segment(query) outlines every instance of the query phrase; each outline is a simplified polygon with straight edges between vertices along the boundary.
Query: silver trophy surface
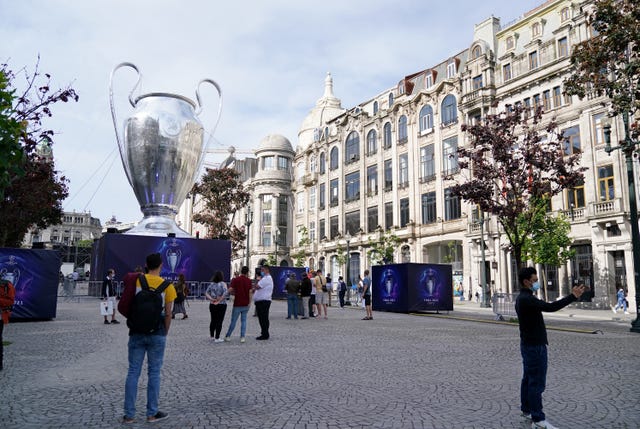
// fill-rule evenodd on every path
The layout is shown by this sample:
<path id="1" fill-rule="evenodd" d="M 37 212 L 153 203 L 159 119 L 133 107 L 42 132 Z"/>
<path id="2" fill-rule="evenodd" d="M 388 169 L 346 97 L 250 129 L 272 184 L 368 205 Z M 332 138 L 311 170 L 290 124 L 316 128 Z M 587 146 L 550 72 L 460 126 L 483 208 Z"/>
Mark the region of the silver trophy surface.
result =
<path id="1" fill-rule="evenodd" d="M 202 109 L 200 90 L 201 84 L 208 83 L 214 86 L 218 93 L 219 101 L 217 117 L 210 134 L 212 135 L 219 121 L 222 107 L 222 93 L 218 84 L 210 79 L 202 79 L 196 87 L 197 104 L 188 98 L 178 95 L 166 93 L 149 93 L 133 98 L 133 94 L 140 83 L 141 74 L 134 64 L 126 62 L 116 66 L 111 73 L 109 90 L 110 104 L 117 142 L 126 176 L 134 192 L 144 216 L 137 226 L 126 232 L 126 234 L 155 236 L 166 236 L 173 233 L 177 237 L 191 237 L 175 223 L 175 217 L 181 205 L 197 179 L 204 157 L 206 149 L 204 128 L 198 117 Z M 123 67 L 129 67 L 135 70 L 138 75 L 137 81 L 129 95 L 129 101 L 134 110 L 124 121 L 123 129 L 117 122 L 113 93 L 113 78 L 116 71 Z"/>

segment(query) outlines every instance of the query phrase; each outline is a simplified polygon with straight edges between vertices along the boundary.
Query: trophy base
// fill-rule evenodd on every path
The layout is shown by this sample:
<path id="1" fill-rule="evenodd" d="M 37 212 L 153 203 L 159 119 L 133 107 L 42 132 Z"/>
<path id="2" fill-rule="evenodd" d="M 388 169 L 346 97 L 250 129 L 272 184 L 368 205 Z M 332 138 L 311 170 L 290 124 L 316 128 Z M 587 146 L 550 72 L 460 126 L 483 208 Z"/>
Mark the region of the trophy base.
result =
<path id="1" fill-rule="evenodd" d="M 130 235 L 155 236 L 166 237 L 170 234 L 175 234 L 175 237 L 192 238 L 190 234 L 180 228 L 172 218 L 161 216 L 150 216 L 144 218 L 133 228 L 124 233 Z"/>

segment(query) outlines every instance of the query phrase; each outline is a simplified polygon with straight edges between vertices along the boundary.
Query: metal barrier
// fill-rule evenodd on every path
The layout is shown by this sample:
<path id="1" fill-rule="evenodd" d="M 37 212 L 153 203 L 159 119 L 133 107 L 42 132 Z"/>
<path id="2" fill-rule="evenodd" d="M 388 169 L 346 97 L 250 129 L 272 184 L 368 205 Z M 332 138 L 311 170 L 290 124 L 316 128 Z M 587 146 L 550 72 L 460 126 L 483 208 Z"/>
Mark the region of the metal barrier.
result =
<path id="1" fill-rule="evenodd" d="M 519 294 L 496 293 L 492 297 L 492 303 L 493 313 L 495 313 L 495 319 L 504 321 L 505 317 L 508 318 L 517 318 L 517 314 L 515 308 L 515 302 L 518 295 Z"/>

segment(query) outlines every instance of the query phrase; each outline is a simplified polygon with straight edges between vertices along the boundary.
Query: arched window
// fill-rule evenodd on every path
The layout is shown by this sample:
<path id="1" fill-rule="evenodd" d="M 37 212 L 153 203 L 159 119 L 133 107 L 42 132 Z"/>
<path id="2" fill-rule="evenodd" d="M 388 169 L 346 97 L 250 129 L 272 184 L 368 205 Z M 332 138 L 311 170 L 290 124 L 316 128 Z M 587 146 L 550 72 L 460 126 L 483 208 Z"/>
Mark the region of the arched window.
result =
<path id="1" fill-rule="evenodd" d="M 515 40 L 513 36 L 509 36 L 506 40 L 506 48 L 507 50 L 511 50 L 514 49 L 515 44 Z"/>
<path id="2" fill-rule="evenodd" d="M 316 171 L 317 166 L 316 161 L 316 157 L 313 155 L 311 155 L 309 163 L 310 164 L 309 171 L 311 173 L 315 173 Z"/>
<path id="3" fill-rule="evenodd" d="M 457 122 L 457 113 L 456 98 L 451 93 L 443 99 L 441 108 L 442 120 L 442 124 L 445 125 L 451 124 Z"/>
<path id="4" fill-rule="evenodd" d="M 532 37 L 536 37 L 540 36 L 541 32 L 541 27 L 540 23 L 537 22 L 533 24 L 531 29 L 532 33 Z"/>
<path id="5" fill-rule="evenodd" d="M 390 148 L 392 145 L 391 125 L 390 122 L 386 122 L 384 126 L 383 131 L 383 146 L 386 150 L 386 148 Z"/>
<path id="6" fill-rule="evenodd" d="M 411 258 L 410 246 L 406 245 L 402 247 L 401 252 L 401 262 L 404 263 L 409 263 Z"/>
<path id="7" fill-rule="evenodd" d="M 367 137 L 367 153 L 368 155 L 375 154 L 377 151 L 377 133 L 375 129 L 373 129 L 368 132 Z"/>
<path id="8" fill-rule="evenodd" d="M 393 93 L 389 93 L 388 100 L 389 107 L 391 107 L 392 106 L 394 102 L 394 98 Z"/>
<path id="9" fill-rule="evenodd" d="M 378 101 L 374 101 L 373 106 L 373 113 L 374 115 L 378 113 L 379 107 Z"/>
<path id="10" fill-rule="evenodd" d="M 431 106 L 427 104 L 421 108 L 419 116 L 419 126 L 421 131 L 431 130 L 433 127 L 433 110 Z"/>
<path id="11" fill-rule="evenodd" d="M 345 157 L 345 164 L 357 161 L 359 158 L 359 134 L 355 131 L 353 131 L 348 134 L 345 145 L 346 146 Z"/>
<path id="12" fill-rule="evenodd" d="M 330 167 L 329 165 L 330 170 L 334 170 L 338 168 L 338 149 L 337 147 L 333 147 L 330 152 Z"/>
<path id="13" fill-rule="evenodd" d="M 560 13 L 561 18 L 561 22 L 563 22 L 569 19 L 570 16 L 570 12 L 568 7 L 566 7 L 562 9 Z"/>
<path id="14" fill-rule="evenodd" d="M 472 59 L 476 59 L 480 57 L 482 54 L 482 50 L 480 46 L 478 45 L 476 45 L 472 50 L 472 56 L 471 54 Z"/>
<path id="15" fill-rule="evenodd" d="M 315 267 L 315 261 L 313 257 L 311 258 L 309 258 L 309 267 L 310 269 L 314 269 Z"/>
<path id="16" fill-rule="evenodd" d="M 319 157 L 319 173 L 324 175 L 326 167 L 325 154 L 326 153 L 322 152 Z"/>
<path id="17" fill-rule="evenodd" d="M 404 114 L 399 118 L 398 123 L 398 144 L 403 144 L 407 142 L 408 140 L 407 122 L 407 118 Z"/>

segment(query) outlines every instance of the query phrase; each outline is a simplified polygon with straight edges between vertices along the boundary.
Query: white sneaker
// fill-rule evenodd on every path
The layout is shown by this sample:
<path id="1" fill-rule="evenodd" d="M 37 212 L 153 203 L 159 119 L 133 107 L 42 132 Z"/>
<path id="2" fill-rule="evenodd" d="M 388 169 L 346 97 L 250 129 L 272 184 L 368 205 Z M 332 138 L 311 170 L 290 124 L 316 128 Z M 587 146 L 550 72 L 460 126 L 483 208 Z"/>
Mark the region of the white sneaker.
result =
<path id="1" fill-rule="evenodd" d="M 525 419 L 531 421 L 532 418 L 530 413 L 521 412 L 520 416 Z"/>
<path id="2" fill-rule="evenodd" d="M 612 305 L 611 308 L 614 314 L 617 314 L 617 311 Z"/>
<path id="3" fill-rule="evenodd" d="M 245 343 L 246 339 L 245 341 L 245 337 L 241 337 L 240 340 L 241 343 Z"/>
<path id="4" fill-rule="evenodd" d="M 542 428 L 547 429 L 559 429 L 548 422 L 545 420 L 542 421 L 536 422 L 532 422 L 532 429 L 538 429 Z"/>
<path id="5" fill-rule="evenodd" d="M 228 336 L 227 335 L 224 339 L 225 342 L 227 342 L 231 341 L 231 338 Z"/>
<path id="6" fill-rule="evenodd" d="M 623 313 L 627 315 L 630 313 L 627 311 L 626 311 Z"/>
<path id="7" fill-rule="evenodd" d="M 219 343 L 224 342 L 224 339 L 218 338 L 214 340 L 214 343 Z"/>

